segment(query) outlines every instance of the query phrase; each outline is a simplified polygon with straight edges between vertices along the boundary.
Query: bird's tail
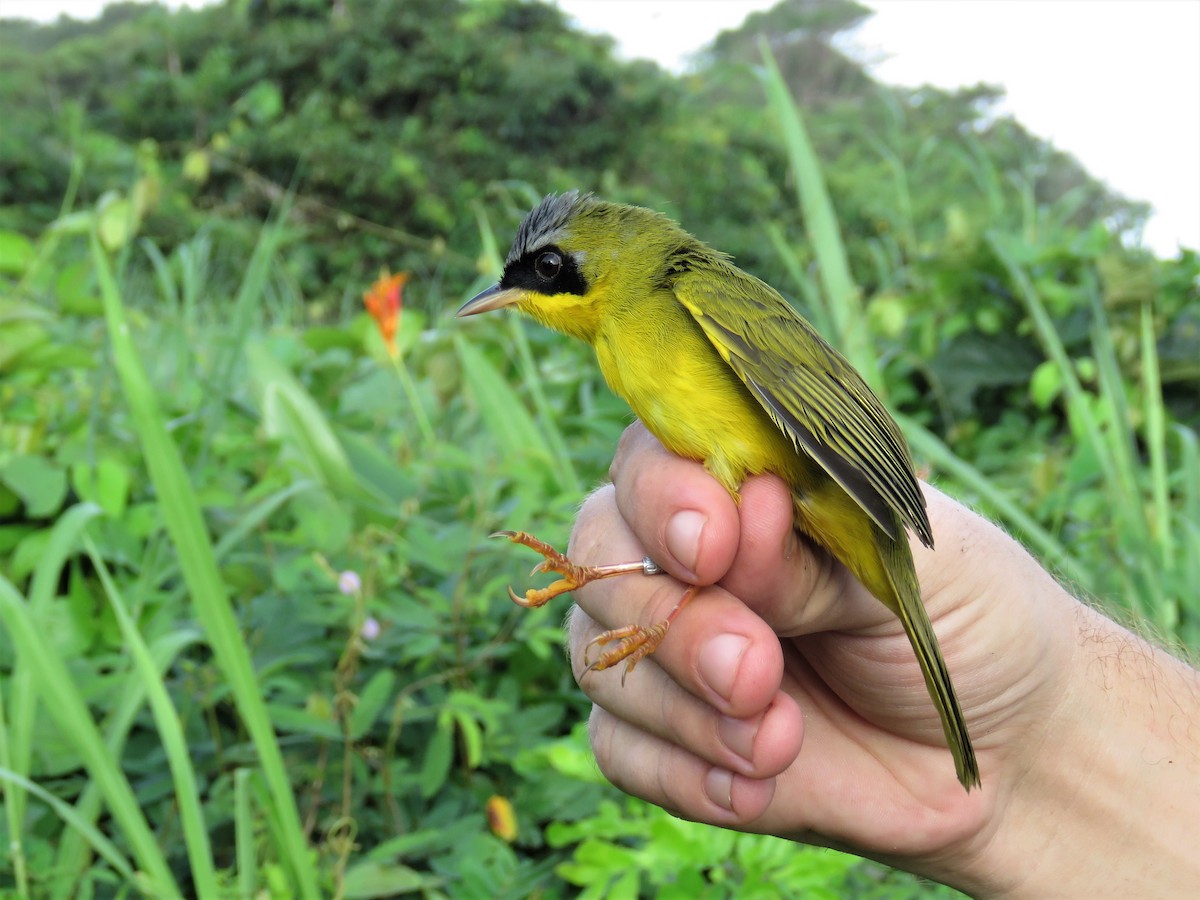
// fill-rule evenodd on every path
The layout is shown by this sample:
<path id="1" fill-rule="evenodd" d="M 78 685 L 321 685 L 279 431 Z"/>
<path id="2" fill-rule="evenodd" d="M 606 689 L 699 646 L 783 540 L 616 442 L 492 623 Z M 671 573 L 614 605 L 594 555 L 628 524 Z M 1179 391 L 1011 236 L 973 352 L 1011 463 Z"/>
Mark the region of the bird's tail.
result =
<path id="1" fill-rule="evenodd" d="M 900 540 L 894 540 L 880 530 L 877 534 L 877 542 L 895 603 L 887 603 L 899 616 L 918 660 L 929 693 L 939 714 L 949 749 L 953 756 L 958 779 L 967 790 L 980 786 L 980 772 L 964 716 L 928 615 L 921 599 L 910 548 L 902 530 Z"/>

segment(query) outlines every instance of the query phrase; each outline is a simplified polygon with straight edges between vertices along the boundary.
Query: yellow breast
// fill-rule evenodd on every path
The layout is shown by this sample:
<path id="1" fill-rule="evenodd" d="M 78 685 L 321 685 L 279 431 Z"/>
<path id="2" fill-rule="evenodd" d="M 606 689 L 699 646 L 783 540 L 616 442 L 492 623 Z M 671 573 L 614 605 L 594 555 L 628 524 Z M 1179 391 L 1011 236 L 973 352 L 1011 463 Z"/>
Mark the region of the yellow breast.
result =
<path id="1" fill-rule="evenodd" d="M 594 344 L 599 364 L 610 387 L 627 401 L 637 416 L 667 449 L 678 455 L 704 461 L 708 470 L 734 494 L 747 475 L 773 471 L 792 481 L 792 467 L 800 462 L 794 448 L 716 351 L 689 313 L 667 293 L 654 298 L 652 313 L 646 309 L 650 301 L 641 304 L 636 317 L 615 318 L 600 329 Z"/>

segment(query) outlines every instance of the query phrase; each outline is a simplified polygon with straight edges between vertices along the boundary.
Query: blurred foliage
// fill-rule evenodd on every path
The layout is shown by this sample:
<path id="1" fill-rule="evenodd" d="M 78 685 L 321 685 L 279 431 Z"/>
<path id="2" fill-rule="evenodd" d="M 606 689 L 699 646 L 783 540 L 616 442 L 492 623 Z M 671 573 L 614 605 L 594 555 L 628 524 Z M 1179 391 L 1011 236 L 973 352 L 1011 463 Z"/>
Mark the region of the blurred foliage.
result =
<path id="1" fill-rule="evenodd" d="M 579 33 L 555 7 L 515 0 L 237 0 L 193 11 L 119 3 L 94 22 L 0 23 L 0 582 L 25 598 L 33 630 L 0 635 L 0 768 L 29 776 L 49 799 L 2 781 L 6 838 L 0 883 L 26 884 L 30 896 L 113 896 L 129 878 L 51 799 L 63 799 L 111 839 L 118 859 L 139 854 L 136 830 L 102 816 L 95 766 L 51 717 L 34 715 L 41 687 L 22 663 L 33 647 L 62 664 L 60 688 L 86 702 L 184 894 L 189 883 L 168 746 L 142 702 L 116 595 L 148 645 L 184 732 L 223 889 L 291 896 L 304 871 L 285 858 L 284 824 L 259 778 L 267 765 L 207 626 L 186 553 L 214 554 L 213 588 L 226 595 L 277 738 L 323 892 L 346 895 L 772 894 L 783 883 L 805 896 L 928 897 L 928 885 L 848 856 L 691 825 L 621 796 L 598 776 L 579 726 L 589 708 L 563 663 L 558 610 L 517 611 L 504 597 L 531 561 L 483 536 L 513 524 L 564 540 L 581 493 L 602 478 L 628 411 L 605 390 L 585 349 L 514 319 L 451 324 L 446 314 L 495 271 L 512 227 L 542 192 L 578 186 L 662 209 L 786 293 L 819 322 L 836 320 L 822 299 L 820 242 L 803 230 L 794 168 L 761 84 L 764 42 L 803 115 L 841 230 L 828 237 L 847 257 L 891 404 L 972 468 L 944 463 L 931 473 L 958 495 L 998 515 L 997 495 L 1011 498 L 1074 565 L 1081 588 L 1133 607 L 1170 638 L 1200 647 L 1200 456 L 1200 261 L 1192 250 L 1162 261 L 1135 247 L 1146 206 L 1114 195 L 1072 160 L 998 112 L 996 88 L 900 90 L 875 83 L 840 40 L 868 13 L 850 0 L 789 0 L 718 37 L 683 77 L 615 57 L 610 39 Z M 129 383 L 130 365 L 144 367 L 162 425 L 187 475 L 183 497 L 202 511 L 202 533 L 180 542 Z M 382 269 L 409 272 L 395 356 L 380 341 L 359 300 Z M 128 328 L 105 328 L 115 300 L 102 275 L 113 264 Z"/>
<path id="2" fill-rule="evenodd" d="M 998 92 L 983 87 L 955 94 L 882 88 L 830 41 L 866 13 L 847 0 L 792 0 L 717 38 L 696 74 L 676 80 L 649 63 L 617 61 L 609 39 L 580 33 L 553 7 L 513 0 L 422 0 L 329 3 L 324 0 L 246 0 L 173 13 L 155 6 L 115 5 L 99 21 L 32 28 L 8 23 L 0 32 L 0 95 L 9 116 L 0 159 L 0 203 L 9 225 L 28 231 L 56 215 L 76 166 L 81 167 L 80 197 L 85 203 L 132 176 L 138 147 L 147 144 L 175 190 L 164 190 L 144 227 L 169 249 L 212 218 L 228 225 L 261 218 L 289 187 L 297 189 L 296 220 L 305 230 L 304 248 L 289 259 L 307 299 L 334 297 L 387 260 L 437 283 L 459 284 L 472 273 L 473 257 L 458 250 L 474 243 L 472 204 L 495 203 L 494 185 L 520 181 L 545 190 L 581 186 L 630 200 L 669 206 L 671 212 L 766 276 L 781 274 L 755 223 L 764 220 L 788 222 L 793 240 L 802 240 L 785 189 L 785 165 L 747 63 L 757 61 L 756 40 L 767 32 L 784 74 L 804 106 L 821 109 L 814 128 L 819 155 L 830 165 L 832 191 L 845 228 L 855 238 L 941 242 L 948 231 L 945 197 L 954 196 L 966 226 L 1020 221 L 1022 197 L 1003 183 L 978 184 L 999 172 L 1023 178 L 1045 203 L 1075 191 L 1079 222 L 1118 216 L 1118 234 L 1137 225 L 1146 208 L 1112 196 L 1069 159 L 991 110 Z"/>

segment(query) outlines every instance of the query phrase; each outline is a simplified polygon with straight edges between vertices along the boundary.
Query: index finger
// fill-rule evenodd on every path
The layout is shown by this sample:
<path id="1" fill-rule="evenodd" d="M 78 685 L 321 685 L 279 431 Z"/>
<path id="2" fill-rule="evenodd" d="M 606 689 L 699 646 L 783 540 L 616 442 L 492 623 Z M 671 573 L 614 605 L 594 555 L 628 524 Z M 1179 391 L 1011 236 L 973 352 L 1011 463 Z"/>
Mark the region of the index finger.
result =
<path id="1" fill-rule="evenodd" d="M 651 558 L 672 576 L 687 584 L 706 585 L 715 583 L 725 575 L 737 554 L 740 537 L 740 526 L 736 504 L 728 491 L 707 472 L 701 463 L 681 458 L 671 453 L 638 421 L 623 433 L 610 469 L 610 477 L 617 490 L 617 504 L 623 517 Z"/>

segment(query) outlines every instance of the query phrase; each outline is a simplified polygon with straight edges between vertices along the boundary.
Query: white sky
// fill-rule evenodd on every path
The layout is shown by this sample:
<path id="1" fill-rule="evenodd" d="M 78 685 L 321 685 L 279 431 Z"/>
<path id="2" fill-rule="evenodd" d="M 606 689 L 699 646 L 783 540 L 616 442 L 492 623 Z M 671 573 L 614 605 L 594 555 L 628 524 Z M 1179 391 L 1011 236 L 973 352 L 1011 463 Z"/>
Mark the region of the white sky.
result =
<path id="1" fill-rule="evenodd" d="M 950 89 L 983 81 L 1002 85 L 1009 95 L 1005 109 L 1036 134 L 1076 156 L 1089 171 L 1129 198 L 1150 201 L 1156 211 L 1147 228 L 1144 242 L 1162 256 L 1173 256 L 1180 245 L 1200 250 L 1200 0 L 859 0 L 876 11 L 848 45 L 860 49 L 859 58 L 874 61 L 872 72 L 882 82 L 915 86 L 924 82 Z M 652 58 L 673 71 L 683 70 L 687 56 L 724 29 L 737 26 L 750 12 L 770 8 L 774 0 L 555 0 L 582 28 L 613 34 L 624 56 Z M 0 14 L 50 20 L 63 11 L 78 18 L 97 14 L 103 0 L 0 0 Z"/>
<path id="2" fill-rule="evenodd" d="M 1174 256 L 1180 245 L 1200 250 L 1200 0 L 858 0 L 875 12 L 842 48 L 871 64 L 872 75 L 884 83 L 912 86 L 928 83 L 948 89 L 984 82 L 1000 84 L 1008 96 L 1003 108 L 1034 133 L 1075 156 L 1091 173 L 1131 199 L 1148 201 L 1156 208 L 1142 239 L 1161 256 Z M 725 28 L 735 27 L 752 11 L 769 9 L 776 0 L 554 0 L 586 29 L 614 34 L 624 55 L 650 58 L 675 71 L 684 70 L 687 56 Z"/>

